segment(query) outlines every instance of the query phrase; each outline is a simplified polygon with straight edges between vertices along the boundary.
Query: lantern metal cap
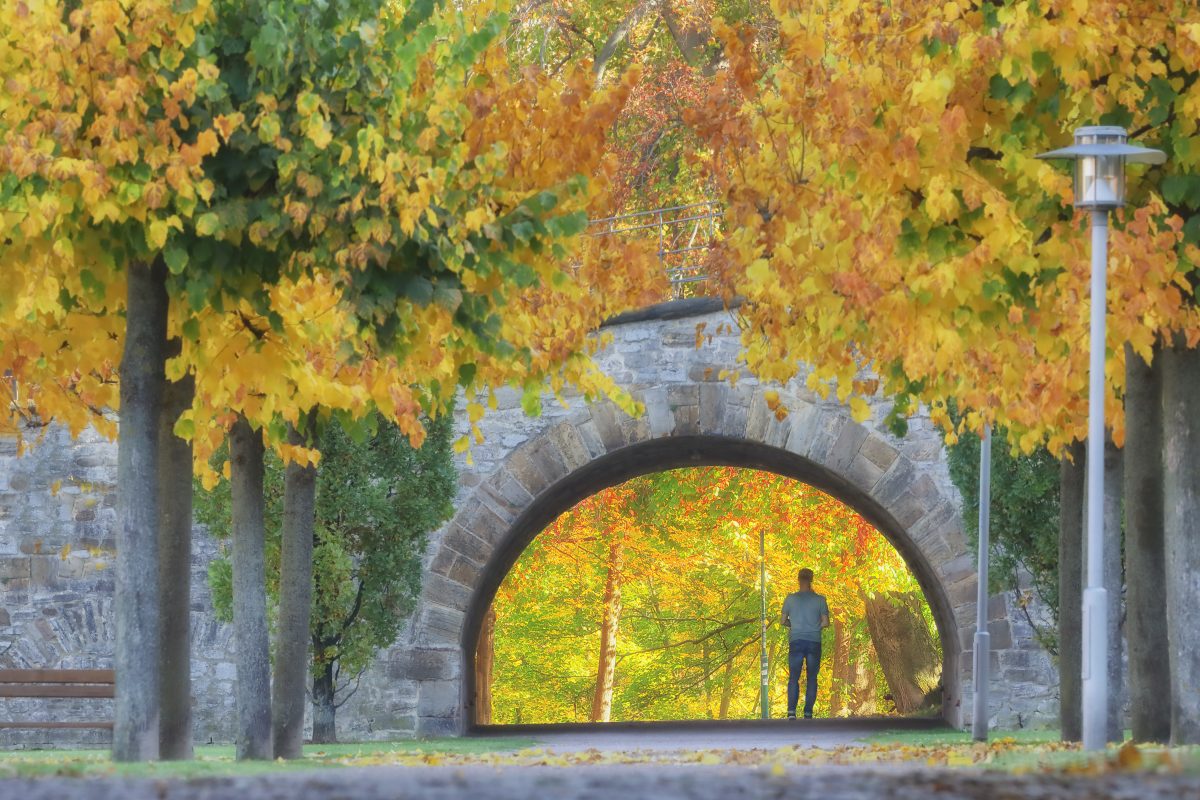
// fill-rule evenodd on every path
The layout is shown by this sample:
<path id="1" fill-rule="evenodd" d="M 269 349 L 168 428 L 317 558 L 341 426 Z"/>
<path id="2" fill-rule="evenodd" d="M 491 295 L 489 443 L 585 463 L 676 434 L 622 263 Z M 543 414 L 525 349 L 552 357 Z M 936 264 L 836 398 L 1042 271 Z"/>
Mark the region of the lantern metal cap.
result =
<path id="1" fill-rule="evenodd" d="M 1126 142 L 1127 134 L 1124 128 L 1116 126 L 1087 126 L 1075 130 L 1075 145 L 1039 154 L 1035 157 L 1042 159 L 1066 159 L 1075 160 L 1086 157 L 1123 157 L 1127 163 L 1163 164 L 1166 160 L 1166 155 L 1163 151 L 1131 145 Z"/>

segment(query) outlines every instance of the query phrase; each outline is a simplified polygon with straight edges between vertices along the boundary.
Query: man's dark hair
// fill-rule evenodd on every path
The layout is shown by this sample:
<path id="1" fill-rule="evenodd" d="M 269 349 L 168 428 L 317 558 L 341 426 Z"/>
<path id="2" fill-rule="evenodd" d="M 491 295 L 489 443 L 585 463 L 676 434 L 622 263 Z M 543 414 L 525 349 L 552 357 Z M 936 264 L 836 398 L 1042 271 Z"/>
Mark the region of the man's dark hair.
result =
<path id="1" fill-rule="evenodd" d="M 801 582 L 811 583 L 813 579 L 814 575 L 813 571 L 808 568 L 801 568 L 798 573 L 798 580 Z"/>

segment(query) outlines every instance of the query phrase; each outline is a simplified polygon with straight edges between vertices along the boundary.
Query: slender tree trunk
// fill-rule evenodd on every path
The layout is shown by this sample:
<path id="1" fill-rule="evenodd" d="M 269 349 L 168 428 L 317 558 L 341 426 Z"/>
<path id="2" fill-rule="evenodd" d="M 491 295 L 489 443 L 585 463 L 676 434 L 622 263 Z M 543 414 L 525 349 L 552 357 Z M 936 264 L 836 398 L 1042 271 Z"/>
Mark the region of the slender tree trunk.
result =
<path id="1" fill-rule="evenodd" d="M 622 571 L 624 556 L 624 535 L 619 533 L 612 541 L 609 550 L 606 585 L 603 599 L 598 667 L 591 716 L 591 722 L 606 722 L 610 720 L 615 669 L 617 636 L 621 610 Z"/>
<path id="2" fill-rule="evenodd" d="M 712 652 L 709 641 L 705 640 L 702 644 L 702 659 L 701 666 L 704 677 L 703 682 L 705 697 L 705 717 L 708 719 L 714 719 L 713 706 L 713 696 L 714 684 L 711 665 L 712 657 Z"/>
<path id="3" fill-rule="evenodd" d="M 334 666 L 331 662 L 325 664 L 314 680 L 313 685 L 313 733 L 312 740 L 314 744 L 329 744 L 337 742 L 336 729 L 336 718 Z"/>
<path id="4" fill-rule="evenodd" d="M 1083 513 L 1085 490 L 1085 444 L 1076 442 L 1069 449 L 1060 466 L 1059 603 L 1058 623 L 1059 631 L 1060 719 L 1062 741 L 1073 742 L 1080 741 L 1082 736 L 1082 574 L 1083 552 Z"/>
<path id="5" fill-rule="evenodd" d="M 307 679 L 309 663 L 310 622 L 313 579 L 313 556 L 315 527 L 316 467 L 289 463 L 285 471 L 284 505 L 281 528 L 281 552 L 279 605 L 272 702 L 274 753 L 276 758 L 293 759 L 302 758 L 305 710 L 307 703 Z M 305 430 L 289 430 L 289 442 L 294 445 L 311 446 L 311 425 L 304 423 Z"/>
<path id="6" fill-rule="evenodd" d="M 273 754 L 272 741 L 269 642 L 266 605 L 264 538 L 264 448 L 261 432 L 253 430 L 244 417 L 240 417 L 230 432 L 233 593 L 233 608 L 236 648 L 237 759 L 271 759 Z"/>
<path id="7" fill-rule="evenodd" d="M 166 384 L 158 434 L 162 500 L 159 511 L 159 605 L 161 613 L 160 647 L 159 652 L 161 722 L 159 737 L 161 758 L 165 760 L 189 760 L 193 757 L 191 684 L 190 679 L 190 600 L 193 454 L 191 442 L 175 436 L 173 428 L 180 415 L 192 406 L 195 380 L 188 374 L 181 381 Z"/>
<path id="8" fill-rule="evenodd" d="M 1166 560 L 1166 615 L 1171 686 L 1171 742 L 1178 745 L 1200 743 L 1200 635 L 1200 537 L 1197 527 L 1200 516 L 1200 350 L 1188 349 L 1181 339 L 1163 353 L 1164 520 Z"/>
<path id="9" fill-rule="evenodd" d="M 159 754 L 160 713 L 158 555 L 159 462 L 158 447 L 159 418 L 165 380 L 166 324 L 168 309 L 164 264 L 133 262 L 127 268 L 126 336 L 120 369 L 120 403 L 116 537 L 115 647 L 116 697 L 114 706 L 113 759 L 124 762 L 156 759 Z"/>
<path id="10" fill-rule="evenodd" d="M 849 663 L 849 640 L 844 622 L 835 619 L 831 621 L 834 632 L 834 637 L 831 670 L 832 678 L 830 702 L 830 717 L 839 717 L 847 705 L 847 693 L 849 686 L 847 679 L 847 674 Z"/>
<path id="11" fill-rule="evenodd" d="M 865 600 L 867 622 L 873 644 L 898 711 L 904 715 L 917 710 L 924 704 L 926 695 L 936 687 L 940 678 L 940 661 L 932 635 L 920 611 L 921 598 L 917 593 L 886 596 L 879 595 Z"/>
<path id="12" fill-rule="evenodd" d="M 1124 711 L 1125 685 L 1124 652 L 1123 551 L 1123 511 L 1121 502 L 1123 491 L 1123 453 L 1110 440 L 1105 443 L 1104 552 L 1104 582 L 1108 599 L 1108 672 L 1109 694 L 1107 733 L 1109 742 L 1122 742 L 1124 737 Z"/>
<path id="13" fill-rule="evenodd" d="M 1163 531 L 1162 404 L 1162 353 L 1158 351 L 1149 365 L 1127 345 L 1125 410 L 1126 424 L 1124 477 L 1126 536 L 1126 631 L 1129 654 L 1129 693 L 1132 734 L 1134 741 L 1169 742 L 1171 713 L 1168 644 L 1166 625 L 1167 609 L 1163 587 L 1166 579 L 1165 546 Z"/>
<path id="14" fill-rule="evenodd" d="M 494 637 L 496 617 L 495 605 L 489 607 L 482 624 L 477 645 L 475 664 L 475 680 L 476 700 L 475 711 L 477 724 L 487 725 L 492 723 L 492 690 L 494 666 Z"/>
<path id="15" fill-rule="evenodd" d="M 725 665 L 723 673 L 722 686 L 718 716 L 719 719 L 724 720 L 729 718 L 729 714 L 733 691 L 733 659 L 731 658 Z"/>

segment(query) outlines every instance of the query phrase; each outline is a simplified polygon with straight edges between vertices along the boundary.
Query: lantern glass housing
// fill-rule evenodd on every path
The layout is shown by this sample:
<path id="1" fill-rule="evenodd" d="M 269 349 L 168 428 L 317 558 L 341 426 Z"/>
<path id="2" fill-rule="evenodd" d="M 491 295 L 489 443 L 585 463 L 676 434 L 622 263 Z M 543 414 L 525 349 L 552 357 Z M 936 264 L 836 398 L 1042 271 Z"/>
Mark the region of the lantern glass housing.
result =
<path id="1" fill-rule="evenodd" d="M 1125 163 L 1143 163 L 1160 164 L 1165 161 L 1165 154 L 1160 151 L 1129 145 L 1125 129 L 1117 126 L 1089 126 L 1075 130 L 1073 146 L 1041 154 L 1037 157 L 1051 159 L 1061 158 L 1075 160 L 1075 206 L 1081 208 L 1095 210 L 1110 210 L 1122 206 L 1125 201 Z"/>
<path id="2" fill-rule="evenodd" d="M 1082 208 L 1111 209 L 1124 205 L 1125 189 L 1125 158 L 1121 155 L 1082 155 L 1076 160 L 1075 183 L 1075 206 Z M 1114 127 L 1089 127 L 1076 130 L 1075 135 L 1075 145 L 1123 145 L 1126 141 L 1125 129 Z"/>

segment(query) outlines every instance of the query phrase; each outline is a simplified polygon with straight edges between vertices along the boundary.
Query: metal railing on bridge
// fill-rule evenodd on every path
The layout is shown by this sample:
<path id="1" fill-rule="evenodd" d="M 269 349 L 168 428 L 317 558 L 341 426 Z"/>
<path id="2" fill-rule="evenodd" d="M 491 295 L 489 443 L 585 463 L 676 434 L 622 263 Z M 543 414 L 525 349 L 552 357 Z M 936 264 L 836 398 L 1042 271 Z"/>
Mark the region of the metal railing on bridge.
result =
<path id="1" fill-rule="evenodd" d="M 618 236 L 653 240 L 656 244 L 656 251 L 670 282 L 673 298 L 706 295 L 705 284 L 710 277 L 708 258 L 713 244 L 721 232 L 722 210 L 717 201 L 705 201 L 698 203 L 662 208 L 597 219 L 590 222 L 591 236 Z"/>

